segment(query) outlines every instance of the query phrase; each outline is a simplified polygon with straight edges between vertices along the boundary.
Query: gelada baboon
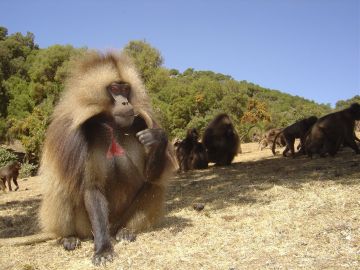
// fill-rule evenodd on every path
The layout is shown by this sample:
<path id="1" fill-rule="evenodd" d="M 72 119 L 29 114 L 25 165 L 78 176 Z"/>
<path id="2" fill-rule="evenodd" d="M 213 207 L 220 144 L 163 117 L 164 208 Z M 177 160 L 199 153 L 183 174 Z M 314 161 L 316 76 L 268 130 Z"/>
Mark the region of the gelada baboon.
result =
<path id="1" fill-rule="evenodd" d="M 272 146 L 272 151 L 274 155 L 276 154 L 275 150 L 276 146 L 276 141 L 278 137 L 282 134 L 284 137 L 286 143 L 286 147 L 284 151 L 283 152 L 283 156 L 287 156 L 286 155 L 289 150 L 291 151 L 291 155 L 294 159 L 295 155 L 295 152 L 294 147 L 295 139 L 300 139 L 300 145 L 303 146 L 305 141 L 306 134 L 315 123 L 317 121 L 317 117 L 315 116 L 311 116 L 311 117 L 298 121 L 291 125 L 285 128 L 280 132 L 276 135 Z M 302 150 L 300 149 L 300 151 L 304 151 Z"/>
<path id="2" fill-rule="evenodd" d="M 319 154 L 323 156 L 328 153 L 332 156 L 336 154 L 342 144 L 350 147 L 358 154 L 360 153 L 359 149 L 355 141 L 356 137 L 354 132 L 355 120 L 360 120 L 360 104 L 354 102 L 349 108 L 321 117 L 312 128 L 307 137 L 305 145 L 305 149 L 308 156 L 312 157 L 313 154 Z"/>
<path id="3" fill-rule="evenodd" d="M 40 169 L 40 176 L 45 186 L 45 192 L 40 209 L 39 221 L 43 230 L 54 234 L 62 238 L 61 242 L 66 250 L 76 249 L 81 239 L 94 237 L 95 251 L 92 262 L 96 265 L 102 264 L 113 259 L 113 247 L 109 237 L 115 235 L 117 240 L 124 238 L 133 239 L 133 232 L 149 228 L 162 217 L 166 183 L 173 166 L 169 156 L 167 136 L 154 120 L 147 94 L 139 77 L 129 59 L 123 54 L 110 53 L 103 55 L 96 53 L 90 53 L 76 65 L 67 82 L 63 95 L 54 111 L 52 121 L 47 131 Z"/>
<path id="4" fill-rule="evenodd" d="M 19 188 L 19 184 L 18 186 L 17 180 L 21 166 L 20 162 L 16 161 L 12 161 L 12 162 L 5 166 L 0 169 L 0 177 L 2 184 L 3 189 L 4 187 L 4 191 L 6 187 L 5 183 L 7 182 L 9 191 L 12 191 L 11 183 L 11 179 L 12 180 L 16 187 L 15 190 L 16 192 Z"/>
<path id="5" fill-rule="evenodd" d="M 259 142 L 261 152 L 265 147 L 272 146 L 275 138 L 278 133 L 282 131 L 282 128 L 274 128 L 267 130 L 264 134 L 262 139 Z M 285 139 L 283 135 L 284 134 L 280 134 L 276 141 L 276 145 L 280 147 L 282 147 L 286 145 Z"/>
<path id="6" fill-rule="evenodd" d="M 198 141 L 199 135 L 197 130 L 194 128 L 188 130 L 185 139 L 176 143 L 176 155 L 179 165 L 179 171 L 186 171 L 194 169 L 204 169 L 208 167 L 208 158 L 206 150 L 203 144 Z"/>
<path id="7" fill-rule="evenodd" d="M 239 142 L 239 137 L 228 115 L 226 114 L 219 114 L 210 122 L 205 130 L 202 141 L 205 146 L 207 150 L 209 162 L 213 162 L 217 165 L 230 165 L 238 150 L 240 141 Z"/>

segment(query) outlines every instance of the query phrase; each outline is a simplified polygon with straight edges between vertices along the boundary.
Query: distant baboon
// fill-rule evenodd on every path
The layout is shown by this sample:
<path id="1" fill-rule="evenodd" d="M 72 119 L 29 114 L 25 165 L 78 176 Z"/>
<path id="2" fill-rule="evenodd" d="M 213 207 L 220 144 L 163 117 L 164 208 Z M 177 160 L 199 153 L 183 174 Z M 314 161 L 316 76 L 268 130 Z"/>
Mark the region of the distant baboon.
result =
<path id="1" fill-rule="evenodd" d="M 267 130 L 264 134 L 262 139 L 259 142 L 260 149 L 261 151 L 265 148 L 269 146 L 269 147 L 273 145 L 274 140 L 277 134 L 281 132 L 282 130 L 282 128 L 274 128 Z M 276 141 L 276 145 L 280 147 L 282 147 L 286 145 L 285 139 L 282 133 L 281 133 L 277 139 Z"/>
<path id="2" fill-rule="evenodd" d="M 195 128 L 188 130 L 187 134 L 184 140 L 176 142 L 175 146 L 176 148 L 176 154 L 179 165 L 179 171 L 187 171 L 193 169 L 204 169 L 208 167 L 208 159 L 206 150 L 202 143 L 201 144 L 198 140 L 199 135 L 197 130 Z"/>
<path id="3" fill-rule="evenodd" d="M 354 130 L 355 120 L 360 120 L 360 103 L 353 103 L 349 108 L 329 114 L 320 118 L 312 128 L 307 137 L 305 145 L 306 152 L 311 158 L 313 154 L 320 154 L 322 157 L 328 153 L 332 156 L 336 154 L 342 144 L 351 147 L 358 155 L 360 152 L 355 140 L 356 138 Z"/>
<path id="4" fill-rule="evenodd" d="M 124 238 L 130 240 L 134 239 L 133 232 L 149 228 L 163 216 L 166 184 L 172 170 L 172 163 L 169 154 L 167 134 L 157 125 L 153 116 L 148 95 L 134 67 L 126 55 L 111 53 L 107 54 L 89 53 L 76 65 L 67 82 L 63 95 L 53 113 L 52 122 L 47 130 L 40 170 L 40 177 L 46 188 L 40 211 L 40 223 L 43 230 L 62 238 L 61 242 L 66 250 L 76 249 L 82 238 L 94 237 L 95 249 L 92 263 L 99 265 L 112 260 L 114 252 L 110 238 L 112 234 L 118 240 Z"/>
<path id="5" fill-rule="evenodd" d="M 282 134 L 284 137 L 286 143 L 286 147 L 284 151 L 283 152 L 283 156 L 286 156 L 287 153 L 290 149 L 291 153 L 291 157 L 295 157 L 294 143 L 296 138 L 300 139 L 300 143 L 303 147 L 305 141 L 305 137 L 307 133 L 317 120 L 317 116 L 311 116 L 311 117 L 298 121 L 291 125 L 285 128 L 280 132 L 276 135 L 272 146 L 272 151 L 275 156 L 275 151 L 276 145 L 275 141 L 277 140 L 278 136 Z M 300 149 L 300 151 L 304 151 L 302 150 Z"/>
<path id="6" fill-rule="evenodd" d="M 19 188 L 19 184 L 18 186 L 17 180 L 21 166 L 20 162 L 16 161 L 13 161 L 4 167 L 0 169 L 0 178 L 2 181 L 4 189 L 4 191 L 6 187 L 5 183 L 7 182 L 9 191 L 12 191 L 11 183 L 11 179 L 12 180 L 16 187 L 15 190 L 16 192 Z"/>
<path id="7" fill-rule="evenodd" d="M 208 157 L 207 152 L 205 147 L 202 143 L 198 142 L 196 142 L 193 147 L 192 151 L 190 152 L 189 159 L 189 168 L 192 169 L 204 169 L 208 168 Z"/>
<path id="8" fill-rule="evenodd" d="M 217 164 L 218 165 L 230 165 L 233 159 L 238 152 L 239 144 L 239 137 L 228 115 L 226 114 L 220 114 L 213 119 L 208 125 L 204 133 L 202 141 L 206 148 L 207 149 L 209 161 Z"/>
<path id="9" fill-rule="evenodd" d="M 254 133 L 251 137 L 251 142 L 256 142 L 260 143 L 261 139 L 262 139 L 260 135 L 258 133 Z"/>

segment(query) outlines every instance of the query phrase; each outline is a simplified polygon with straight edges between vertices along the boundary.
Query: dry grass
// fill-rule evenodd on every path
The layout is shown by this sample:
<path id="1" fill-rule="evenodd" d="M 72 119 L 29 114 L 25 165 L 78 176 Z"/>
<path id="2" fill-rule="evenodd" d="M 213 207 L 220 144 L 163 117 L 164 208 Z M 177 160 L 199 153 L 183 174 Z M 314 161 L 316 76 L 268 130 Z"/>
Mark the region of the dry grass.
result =
<path id="1" fill-rule="evenodd" d="M 107 265 L 106 269 L 291 269 L 360 269 L 360 156 L 354 155 L 352 151 L 345 149 L 334 158 L 316 158 L 312 160 L 305 157 L 294 159 L 289 158 L 273 157 L 269 149 L 259 151 L 256 144 L 244 144 L 242 153 L 230 167 L 212 167 L 206 170 L 191 172 L 175 176 L 171 182 L 167 202 L 168 212 L 163 222 L 153 231 L 140 234 L 134 243 L 114 243 L 117 257 L 113 263 Z M 0 269 L 21 269 L 25 270 L 46 269 L 92 269 L 91 260 L 93 245 L 92 241 L 83 242 L 81 248 L 72 252 L 66 252 L 54 240 L 30 246 L 0 247 Z M 38 231 L 35 214 L 41 198 L 39 186 L 40 179 L 32 178 L 26 181 L 20 181 L 20 191 L 16 192 L 0 193 L 0 238 L 30 235 Z M 192 205 L 197 202 L 205 203 L 205 210 L 198 212 L 192 209 Z"/>

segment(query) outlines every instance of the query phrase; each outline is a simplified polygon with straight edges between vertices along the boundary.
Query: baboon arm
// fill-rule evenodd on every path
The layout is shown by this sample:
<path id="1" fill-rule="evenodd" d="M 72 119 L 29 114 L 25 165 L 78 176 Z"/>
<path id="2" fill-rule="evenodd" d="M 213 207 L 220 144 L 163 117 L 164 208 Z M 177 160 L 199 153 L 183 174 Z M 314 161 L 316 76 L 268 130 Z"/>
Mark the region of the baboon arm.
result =
<path id="1" fill-rule="evenodd" d="M 95 250 L 95 254 L 100 253 L 106 250 L 112 249 L 112 246 L 110 240 L 108 216 L 108 207 L 106 197 L 98 189 L 94 188 L 89 189 L 85 190 L 84 197 L 85 206 L 89 217 L 92 228 L 92 231 L 94 236 Z"/>
<path id="2" fill-rule="evenodd" d="M 155 181 L 160 178 L 165 168 L 166 163 L 167 159 L 166 151 L 167 149 L 167 139 L 163 139 L 159 144 L 153 147 L 150 151 L 148 155 L 146 166 L 146 175 L 147 181 L 151 181 L 149 182 Z"/>
<path id="3" fill-rule="evenodd" d="M 145 171 L 145 176 L 147 181 L 157 181 L 161 176 L 166 166 L 168 157 L 167 152 L 168 139 L 165 133 L 162 129 L 158 128 L 154 128 L 152 129 L 148 129 L 138 132 L 136 135 L 141 143 L 142 143 L 147 151 Z"/>

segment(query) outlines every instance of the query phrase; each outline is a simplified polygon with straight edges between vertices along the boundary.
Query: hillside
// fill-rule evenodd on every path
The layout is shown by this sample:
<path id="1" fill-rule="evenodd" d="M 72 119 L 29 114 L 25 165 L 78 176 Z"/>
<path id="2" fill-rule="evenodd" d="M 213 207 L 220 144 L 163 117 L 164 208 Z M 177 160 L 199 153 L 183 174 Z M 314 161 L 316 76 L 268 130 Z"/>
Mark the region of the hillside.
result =
<path id="1" fill-rule="evenodd" d="M 175 175 L 172 179 L 166 201 L 167 213 L 162 223 L 152 231 L 140 234 L 134 243 L 115 243 L 115 250 L 118 255 L 113 263 L 107 265 L 106 269 L 278 269 L 360 269 L 360 263 L 360 181 L 360 155 L 355 155 L 350 149 L 344 149 L 334 158 L 319 158 L 309 159 L 305 157 L 294 159 L 277 156 L 273 157 L 269 148 L 259 152 L 257 144 L 251 143 L 242 145 L 243 154 L 238 155 L 234 163 L 228 167 L 217 167 Z M 94 269 L 91 264 L 93 241 L 83 241 L 81 248 L 72 252 L 67 252 L 57 245 L 55 240 L 30 246 L 10 247 L 4 246 L 0 247 L 0 261 L 1 269 L 45 270 L 52 269 Z M 41 199 L 40 181 L 37 177 L 20 181 L 20 190 L 16 192 L 0 193 L 0 238 L 30 235 L 37 232 L 36 213 Z M 191 207 L 197 201 L 205 204 L 204 211 L 198 212 Z"/>
<path id="2" fill-rule="evenodd" d="M 145 41 L 130 41 L 123 49 L 132 59 L 142 78 L 151 98 L 154 109 L 162 126 L 167 132 L 171 138 L 183 138 L 188 128 L 197 128 L 201 133 L 209 122 L 219 113 L 227 113 L 231 118 L 239 134 L 245 134 L 244 141 L 249 141 L 252 134 L 245 136 L 250 126 L 257 126 L 252 132 L 261 133 L 271 127 L 279 127 L 288 125 L 299 119 L 312 115 L 321 116 L 331 111 L 331 106 L 314 102 L 301 97 L 289 95 L 283 92 L 289 89 L 273 90 L 245 81 L 237 81 L 230 76 L 209 71 L 194 70 L 191 66 L 183 72 L 163 66 L 164 60 L 160 52 Z M 38 162 L 47 127 L 55 105 L 59 99 L 64 88 L 65 81 L 75 61 L 86 52 L 86 48 L 76 48 L 70 45 L 54 45 L 47 48 L 41 48 L 36 44 L 34 34 L 28 32 L 25 36 L 20 33 L 8 34 L 7 27 L 0 27 L 0 143 L 15 140 L 20 140 L 28 155 L 32 157 L 32 162 Z"/>

